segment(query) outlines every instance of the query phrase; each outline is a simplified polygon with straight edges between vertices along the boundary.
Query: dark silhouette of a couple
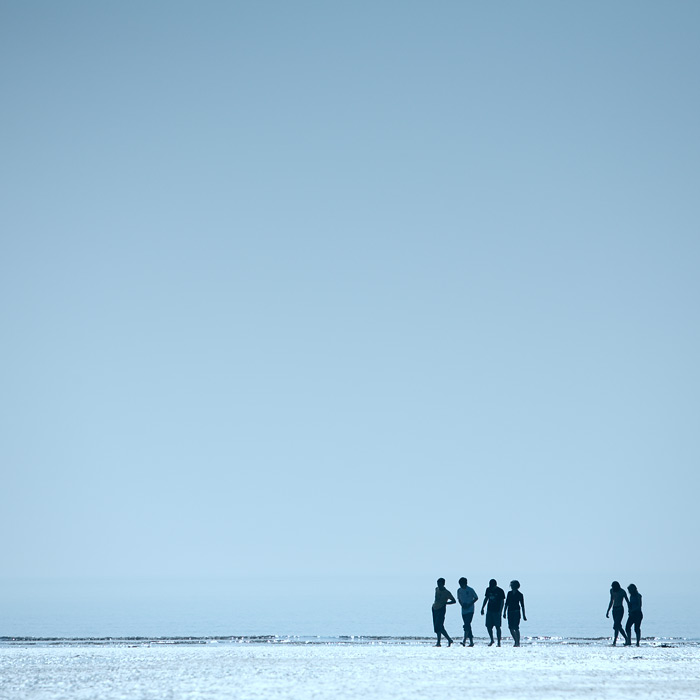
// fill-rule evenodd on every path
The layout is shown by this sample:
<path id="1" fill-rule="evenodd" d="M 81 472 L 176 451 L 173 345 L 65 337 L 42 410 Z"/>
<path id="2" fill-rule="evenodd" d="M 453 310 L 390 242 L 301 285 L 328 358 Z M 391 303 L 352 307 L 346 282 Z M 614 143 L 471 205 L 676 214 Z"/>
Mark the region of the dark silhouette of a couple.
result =
<path id="1" fill-rule="evenodd" d="M 640 647 L 641 631 L 641 623 L 643 618 L 642 607 L 642 597 L 634 583 L 628 584 L 629 597 L 618 581 L 613 581 L 611 585 L 609 605 L 605 615 L 608 619 L 612 609 L 613 617 L 613 627 L 614 633 L 613 646 L 616 646 L 619 634 L 623 637 L 625 646 L 631 646 L 631 631 L 634 626 L 636 641 L 636 646 Z M 627 603 L 628 617 L 624 631 L 622 627 L 622 620 L 624 616 L 624 603 Z"/>

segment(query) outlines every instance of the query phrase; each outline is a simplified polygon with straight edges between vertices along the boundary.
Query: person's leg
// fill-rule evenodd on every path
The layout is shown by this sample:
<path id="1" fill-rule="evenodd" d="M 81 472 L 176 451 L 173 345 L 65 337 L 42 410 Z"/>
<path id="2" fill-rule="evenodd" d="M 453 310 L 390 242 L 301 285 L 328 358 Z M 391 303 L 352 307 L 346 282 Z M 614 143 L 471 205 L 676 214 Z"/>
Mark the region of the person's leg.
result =
<path id="1" fill-rule="evenodd" d="M 621 607 L 613 607 L 613 616 L 615 636 L 614 637 L 613 645 L 616 645 L 618 634 L 622 636 L 627 644 L 627 636 L 623 628 L 621 623 L 624 612 L 623 608 Z"/>
<path id="2" fill-rule="evenodd" d="M 512 629 L 511 630 L 514 641 L 514 646 L 520 646 L 520 632 L 519 628 L 520 620 L 520 615 L 514 615 L 512 621 L 509 621 L 509 625 Z"/>
<path id="3" fill-rule="evenodd" d="M 434 631 L 437 636 L 437 641 L 435 646 L 441 646 L 441 633 L 443 625 L 443 622 L 441 618 L 440 611 L 432 610 Z"/>
<path id="4" fill-rule="evenodd" d="M 462 643 L 461 641 L 462 646 L 465 646 L 468 634 L 467 632 L 468 628 L 468 622 L 467 618 L 468 618 L 467 614 L 463 613 L 462 612 L 463 624 L 463 628 L 464 632 L 463 637 Z"/>
<path id="5" fill-rule="evenodd" d="M 620 617 L 618 624 L 620 634 L 623 636 L 624 640 L 625 646 L 628 646 L 630 643 L 629 637 L 622 627 L 622 622 Z"/>
<path id="6" fill-rule="evenodd" d="M 493 625 L 490 625 L 486 627 L 490 638 L 490 642 L 488 646 L 492 646 L 494 644 L 493 629 Z"/>
<path id="7" fill-rule="evenodd" d="M 641 634 L 641 624 L 643 617 L 642 613 L 640 611 L 635 621 L 635 625 L 636 645 L 638 647 L 640 646 Z"/>
<path id="8" fill-rule="evenodd" d="M 438 610 L 434 616 L 435 622 L 435 626 L 434 628 L 437 635 L 438 640 L 436 646 L 441 646 L 441 635 L 445 637 L 448 641 L 448 645 L 452 645 L 452 640 L 447 633 L 444 627 L 444 623 L 446 611 L 445 607 L 441 608 L 443 609 Z"/>
<path id="9" fill-rule="evenodd" d="M 470 641 L 469 646 L 473 647 L 474 645 L 473 638 L 473 634 L 471 624 L 473 617 L 474 613 L 473 612 L 466 614 L 465 618 L 465 642 L 467 635 Z"/>
<path id="10" fill-rule="evenodd" d="M 499 625 L 498 623 L 496 627 L 497 637 L 497 646 L 500 647 L 501 645 L 501 629 L 500 618 L 499 620 Z"/>
<path id="11" fill-rule="evenodd" d="M 625 642 L 626 646 L 631 644 L 631 634 L 633 623 L 633 618 L 631 614 L 629 614 L 625 627 L 627 638 Z"/>
<path id="12" fill-rule="evenodd" d="M 508 614 L 508 627 L 514 642 L 514 646 L 519 646 L 520 639 L 519 632 L 520 616 L 517 614 Z"/>

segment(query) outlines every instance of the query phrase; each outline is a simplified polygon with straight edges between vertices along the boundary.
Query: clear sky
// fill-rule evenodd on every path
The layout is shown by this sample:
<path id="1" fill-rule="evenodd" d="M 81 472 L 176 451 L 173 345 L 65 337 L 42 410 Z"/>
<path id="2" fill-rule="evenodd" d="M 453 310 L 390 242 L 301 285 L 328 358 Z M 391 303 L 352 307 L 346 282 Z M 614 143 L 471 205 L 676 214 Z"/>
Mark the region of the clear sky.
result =
<path id="1" fill-rule="evenodd" d="M 645 572 L 700 572 L 697 555 L 700 436 L 700 82 L 700 5 L 696 2 L 172 2 L 4 1 L 0 6 L 0 329 L 0 524 L 4 533 L 2 576 L 131 576 L 419 573 L 469 570 L 595 572 L 624 580 Z"/>

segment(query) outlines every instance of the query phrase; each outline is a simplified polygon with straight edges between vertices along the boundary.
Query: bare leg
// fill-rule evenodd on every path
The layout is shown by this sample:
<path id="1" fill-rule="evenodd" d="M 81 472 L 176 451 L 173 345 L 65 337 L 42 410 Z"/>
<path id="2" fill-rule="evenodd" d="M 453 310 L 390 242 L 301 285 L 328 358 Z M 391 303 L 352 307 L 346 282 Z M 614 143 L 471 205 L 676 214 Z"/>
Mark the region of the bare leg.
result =
<path id="1" fill-rule="evenodd" d="M 629 618 L 626 624 L 626 632 L 627 638 L 625 642 L 625 645 L 631 645 L 631 638 L 632 622 Z"/>
<path id="2" fill-rule="evenodd" d="M 463 614 L 463 619 L 464 623 L 463 627 L 464 631 L 464 635 L 462 643 L 463 646 L 466 646 L 466 641 L 468 637 L 470 641 L 470 646 L 473 646 L 473 634 L 471 624 L 472 617 L 473 613 L 465 616 Z"/>
<path id="3" fill-rule="evenodd" d="M 489 647 L 490 645 L 491 647 L 494 643 L 493 631 L 493 627 L 489 627 L 487 628 L 490 639 Z"/>
<path id="4" fill-rule="evenodd" d="M 497 646 L 501 647 L 501 627 L 497 627 L 496 629 L 497 633 Z"/>
<path id="5" fill-rule="evenodd" d="M 617 622 L 614 628 L 615 632 L 614 640 L 612 645 L 615 646 L 618 638 L 618 634 L 622 636 L 627 646 L 628 642 L 628 638 L 625 632 L 622 628 L 621 623 Z"/>

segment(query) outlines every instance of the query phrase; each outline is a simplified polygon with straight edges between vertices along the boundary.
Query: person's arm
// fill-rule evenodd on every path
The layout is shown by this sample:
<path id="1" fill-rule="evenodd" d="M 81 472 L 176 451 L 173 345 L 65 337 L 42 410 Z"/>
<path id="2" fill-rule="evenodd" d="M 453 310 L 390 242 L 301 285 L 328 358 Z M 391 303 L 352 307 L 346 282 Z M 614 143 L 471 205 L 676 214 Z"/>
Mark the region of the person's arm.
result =
<path id="1" fill-rule="evenodd" d="M 484 600 L 481 607 L 481 615 L 484 615 L 484 609 L 487 603 L 488 599 L 488 598 L 485 592 Z"/>
<path id="2" fill-rule="evenodd" d="M 609 613 L 612 607 L 613 603 L 613 596 L 611 592 L 609 605 L 606 612 L 606 618 L 610 617 L 609 616 Z"/>
<path id="3" fill-rule="evenodd" d="M 524 600 L 524 596 L 521 595 L 521 598 L 520 603 L 522 608 L 523 618 L 524 621 L 527 621 L 525 610 Z"/>
<path id="4" fill-rule="evenodd" d="M 479 598 L 475 591 L 473 591 L 473 599 L 471 603 L 472 605 L 477 602 Z"/>
<path id="5" fill-rule="evenodd" d="M 509 605 L 510 592 L 505 600 L 503 612 L 503 618 L 505 619 L 507 614 L 507 610 Z"/>
<path id="6" fill-rule="evenodd" d="M 623 590 L 624 598 L 625 602 L 626 601 L 628 609 L 628 613 L 629 611 L 629 600 L 626 591 Z"/>
<path id="7" fill-rule="evenodd" d="M 448 590 L 449 597 L 447 601 L 446 600 L 446 605 L 454 604 L 457 602 L 452 594 Z"/>

